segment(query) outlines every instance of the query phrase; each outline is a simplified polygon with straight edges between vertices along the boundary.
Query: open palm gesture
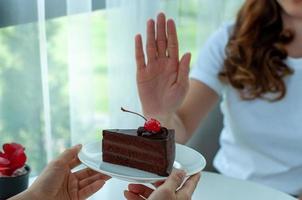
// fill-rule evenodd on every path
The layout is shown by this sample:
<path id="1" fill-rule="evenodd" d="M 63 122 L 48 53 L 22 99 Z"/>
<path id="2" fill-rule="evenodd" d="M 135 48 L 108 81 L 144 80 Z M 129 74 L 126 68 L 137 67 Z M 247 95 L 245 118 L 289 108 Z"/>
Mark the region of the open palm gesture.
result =
<path id="1" fill-rule="evenodd" d="M 154 20 L 149 20 L 147 23 L 147 40 L 146 47 L 147 63 L 146 61 L 141 36 L 140 34 L 135 37 L 135 49 L 137 69 L 137 82 L 138 90 L 144 113 L 148 117 L 163 117 L 175 112 L 183 101 L 189 87 L 189 81 L 188 74 L 191 55 L 187 52 L 179 61 L 179 54 L 177 34 L 174 21 L 170 19 L 166 22 L 165 15 L 161 13 L 157 16 L 156 29 L 155 31 L 155 24 Z"/>

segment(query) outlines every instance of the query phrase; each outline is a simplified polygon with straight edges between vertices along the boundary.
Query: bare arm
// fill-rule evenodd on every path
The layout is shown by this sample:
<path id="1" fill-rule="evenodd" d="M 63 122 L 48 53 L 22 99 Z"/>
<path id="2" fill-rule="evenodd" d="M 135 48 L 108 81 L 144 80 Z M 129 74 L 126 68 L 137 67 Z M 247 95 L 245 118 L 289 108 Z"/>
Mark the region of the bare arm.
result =
<path id="1" fill-rule="evenodd" d="M 190 139 L 200 123 L 207 115 L 219 99 L 217 93 L 206 85 L 196 80 L 190 80 L 190 84 L 188 93 L 185 98 L 184 102 L 178 110 L 169 117 L 168 115 L 166 119 L 162 119 L 164 125 L 170 128 L 175 129 L 176 133 L 176 141 L 179 143 L 186 143 Z"/>
<path id="2" fill-rule="evenodd" d="M 180 143 L 184 143 L 190 138 L 202 119 L 206 116 L 218 99 L 218 95 L 206 85 L 196 80 L 189 80 L 189 67 L 191 54 L 187 53 L 180 57 L 179 54 L 177 34 L 175 24 L 172 19 L 166 20 L 165 15 L 161 12 L 157 18 L 156 24 L 153 19 L 147 22 L 147 32 L 146 51 L 144 52 L 142 40 L 140 35 L 135 36 L 135 50 L 137 69 L 137 86 L 144 114 L 148 118 L 157 118 L 165 127 L 176 129 L 176 141 Z"/>
<path id="3" fill-rule="evenodd" d="M 27 200 L 29 199 L 34 200 L 38 199 L 28 190 L 25 191 L 13 197 L 9 198 L 9 200 Z"/>

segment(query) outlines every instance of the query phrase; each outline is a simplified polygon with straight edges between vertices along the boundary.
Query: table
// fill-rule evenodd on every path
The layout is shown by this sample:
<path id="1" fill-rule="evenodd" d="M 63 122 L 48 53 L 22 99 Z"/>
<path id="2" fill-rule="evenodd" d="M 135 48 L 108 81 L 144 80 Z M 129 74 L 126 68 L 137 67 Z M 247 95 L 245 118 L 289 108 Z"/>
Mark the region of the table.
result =
<path id="1" fill-rule="evenodd" d="M 209 172 L 202 172 L 202 176 L 200 181 L 193 195 L 192 200 L 296 200 L 296 199 L 286 194 L 271 188 L 262 185 L 247 181 L 235 179 L 218 174 Z M 123 191 L 127 188 L 128 182 L 123 181 L 116 179 L 110 179 L 102 189 L 90 198 L 92 200 L 102 200 L 121 199 L 125 199 L 123 195 Z"/>

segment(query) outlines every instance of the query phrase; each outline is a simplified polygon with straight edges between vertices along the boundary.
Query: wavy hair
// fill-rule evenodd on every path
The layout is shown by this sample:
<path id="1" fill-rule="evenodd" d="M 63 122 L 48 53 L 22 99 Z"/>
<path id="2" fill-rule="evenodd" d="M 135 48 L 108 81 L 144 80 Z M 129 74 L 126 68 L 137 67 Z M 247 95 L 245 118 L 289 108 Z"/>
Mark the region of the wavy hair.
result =
<path id="1" fill-rule="evenodd" d="M 225 49 L 226 53 L 226 57 L 223 68 L 219 75 L 220 80 L 230 84 L 238 91 L 242 99 L 247 100 L 252 100 L 258 98 L 269 99 L 267 100 L 274 101 L 282 99 L 286 93 L 286 87 L 284 81 L 284 77 L 294 72 L 283 62 L 288 56 L 285 46 L 293 40 L 294 35 L 292 31 L 283 29 L 282 15 L 282 9 L 276 0 L 246 0 L 239 12 L 235 23 L 234 30 Z M 274 95 L 266 95 L 270 93 Z"/>

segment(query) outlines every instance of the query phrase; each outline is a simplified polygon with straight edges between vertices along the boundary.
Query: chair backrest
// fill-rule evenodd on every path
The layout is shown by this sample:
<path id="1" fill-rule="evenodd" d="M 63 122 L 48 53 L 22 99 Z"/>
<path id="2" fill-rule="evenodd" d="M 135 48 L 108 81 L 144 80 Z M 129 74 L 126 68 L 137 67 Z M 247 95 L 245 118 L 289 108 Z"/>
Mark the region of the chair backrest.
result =
<path id="1" fill-rule="evenodd" d="M 191 147 L 200 152 L 204 156 L 207 161 L 207 165 L 205 169 L 207 171 L 211 171 L 216 172 L 216 171 L 213 165 L 213 160 L 219 148 L 219 138 L 223 125 L 223 117 L 219 107 L 219 102 L 212 110 L 206 118 L 202 122 L 200 126 L 196 132 L 193 136 L 188 142 L 187 145 Z"/>

